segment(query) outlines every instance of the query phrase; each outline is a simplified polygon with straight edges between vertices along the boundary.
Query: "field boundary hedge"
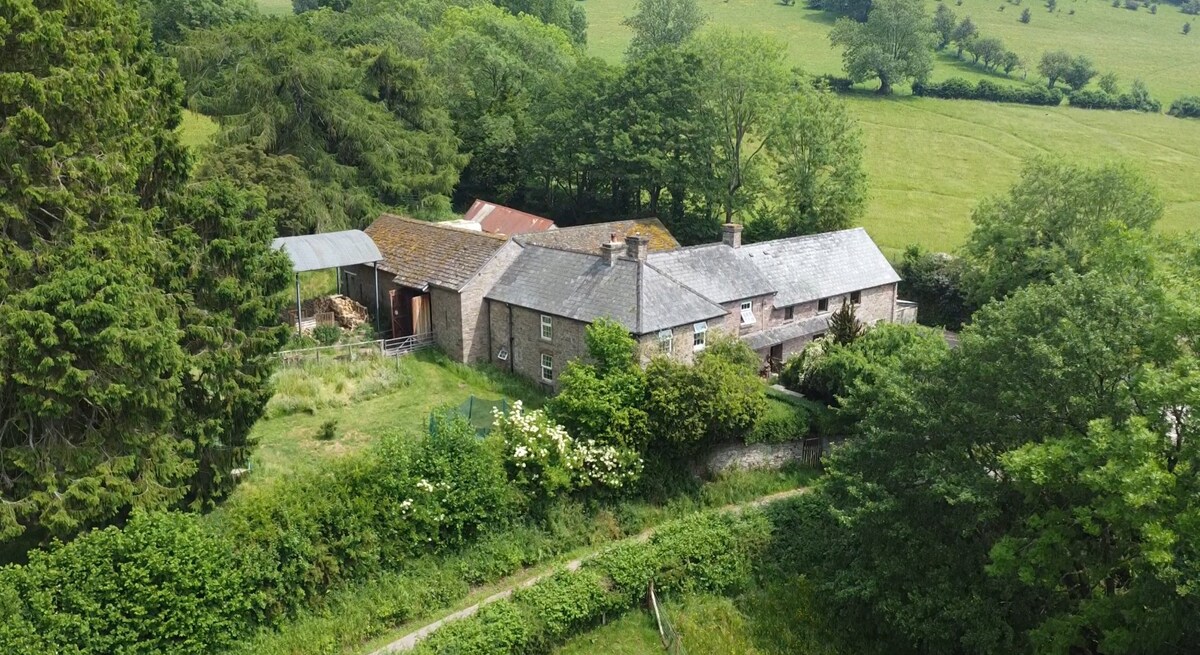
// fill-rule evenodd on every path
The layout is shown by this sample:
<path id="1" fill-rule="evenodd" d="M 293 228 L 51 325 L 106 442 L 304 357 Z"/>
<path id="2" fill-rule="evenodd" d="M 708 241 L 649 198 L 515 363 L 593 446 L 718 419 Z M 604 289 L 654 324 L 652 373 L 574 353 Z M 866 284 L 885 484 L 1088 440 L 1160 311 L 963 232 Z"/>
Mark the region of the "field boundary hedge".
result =
<path id="1" fill-rule="evenodd" d="M 1011 86 L 998 84 L 989 80 L 982 80 L 974 84 L 962 78 L 952 78 L 937 83 L 923 82 L 914 82 L 912 88 L 914 96 L 947 99 L 961 99 L 1024 104 L 1039 106 L 1056 106 L 1062 103 L 1064 95 L 1059 89 L 1052 89 L 1040 86 Z"/>

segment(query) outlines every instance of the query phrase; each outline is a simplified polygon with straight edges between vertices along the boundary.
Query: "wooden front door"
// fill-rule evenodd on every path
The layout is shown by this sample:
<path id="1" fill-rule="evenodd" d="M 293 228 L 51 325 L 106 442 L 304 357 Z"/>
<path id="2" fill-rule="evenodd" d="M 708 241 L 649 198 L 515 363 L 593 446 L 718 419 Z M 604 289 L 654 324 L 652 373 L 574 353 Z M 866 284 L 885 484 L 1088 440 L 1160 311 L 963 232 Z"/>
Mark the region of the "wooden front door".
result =
<path id="1" fill-rule="evenodd" d="M 412 298 L 412 334 L 420 335 L 429 334 L 432 330 L 430 306 L 430 295 L 424 294 Z"/>
<path id="2" fill-rule="evenodd" d="M 404 336 L 402 329 L 403 322 L 400 312 L 402 305 L 399 296 L 399 291 L 395 289 L 390 289 L 389 294 L 390 322 L 391 326 L 391 336 L 394 338 Z"/>

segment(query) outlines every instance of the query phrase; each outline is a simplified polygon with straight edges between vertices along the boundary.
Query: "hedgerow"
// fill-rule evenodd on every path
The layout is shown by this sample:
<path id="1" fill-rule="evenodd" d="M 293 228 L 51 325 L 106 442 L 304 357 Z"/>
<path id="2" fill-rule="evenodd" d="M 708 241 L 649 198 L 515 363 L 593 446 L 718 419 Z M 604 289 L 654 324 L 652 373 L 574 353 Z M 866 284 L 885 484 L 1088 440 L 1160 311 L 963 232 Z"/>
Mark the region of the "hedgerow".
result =
<path id="1" fill-rule="evenodd" d="M 1171 105 L 1167 113 L 1171 116 L 1182 118 L 1200 118 L 1200 96 L 1183 96 L 1174 101 Z"/>
<path id="2" fill-rule="evenodd" d="M 1056 106 L 1062 103 L 1063 95 L 1061 91 L 1040 86 L 1011 86 L 997 84 L 988 80 L 981 80 L 975 84 L 961 78 L 951 78 L 939 83 L 923 82 L 913 82 L 913 95 L 949 99 L 964 99 L 1014 103 L 1042 106 Z"/>
<path id="3" fill-rule="evenodd" d="M 1069 94 L 1069 102 L 1072 107 L 1087 109 L 1120 110 L 1128 110 L 1152 113 L 1157 113 L 1161 111 L 1161 103 L 1147 96 L 1140 96 L 1136 94 L 1126 93 L 1115 95 L 1107 93 L 1101 90 L 1080 90 Z"/>
<path id="4" fill-rule="evenodd" d="M 544 654 L 570 636 L 596 625 L 604 616 L 630 608 L 643 597 L 651 580 L 662 591 L 729 593 L 744 587 L 751 580 L 755 560 L 769 545 L 772 528 L 764 513 L 756 510 L 737 515 L 714 513 L 697 514 L 665 525 L 646 544 L 627 543 L 613 549 L 572 572 L 562 572 L 514 594 L 511 599 L 488 606 L 472 617 L 449 624 L 418 645 L 417 654 L 449 653 L 468 655 L 503 652 L 518 655 Z"/>

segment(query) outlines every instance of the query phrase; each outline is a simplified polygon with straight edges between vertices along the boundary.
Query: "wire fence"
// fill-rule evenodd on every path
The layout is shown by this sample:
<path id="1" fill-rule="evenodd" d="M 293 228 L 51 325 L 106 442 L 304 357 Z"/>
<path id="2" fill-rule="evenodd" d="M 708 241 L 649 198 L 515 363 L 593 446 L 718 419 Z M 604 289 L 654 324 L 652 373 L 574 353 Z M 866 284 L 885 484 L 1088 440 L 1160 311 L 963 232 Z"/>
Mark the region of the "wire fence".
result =
<path id="1" fill-rule="evenodd" d="M 651 581 L 648 588 L 648 602 L 655 619 L 660 637 L 665 651 L 670 655 L 686 655 L 686 651 L 683 645 L 681 634 L 674 628 L 667 613 L 658 600 L 655 590 L 653 581 Z"/>

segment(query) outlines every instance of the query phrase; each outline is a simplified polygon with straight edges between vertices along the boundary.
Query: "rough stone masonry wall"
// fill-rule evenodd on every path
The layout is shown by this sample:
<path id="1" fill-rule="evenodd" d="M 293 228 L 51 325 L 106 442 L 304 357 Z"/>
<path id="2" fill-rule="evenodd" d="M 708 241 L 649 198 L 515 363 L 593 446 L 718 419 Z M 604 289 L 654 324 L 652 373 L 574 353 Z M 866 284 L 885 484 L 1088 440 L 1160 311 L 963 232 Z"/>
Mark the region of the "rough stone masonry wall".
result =
<path id="1" fill-rule="evenodd" d="M 558 379 L 569 361 L 585 357 L 587 353 L 586 342 L 586 323 L 552 315 L 552 337 L 549 341 L 541 338 L 541 319 L 542 313 L 519 307 L 511 307 L 503 303 L 488 301 L 485 311 L 490 328 L 490 361 L 498 367 L 522 375 L 551 389 L 556 388 Z M 542 354 L 549 354 L 553 361 L 553 382 L 547 383 L 542 379 L 541 358 Z M 508 360 L 500 360 L 497 355 L 501 348 L 509 349 Z M 512 339 L 510 343 L 508 330 L 511 311 Z"/>
<path id="2" fill-rule="evenodd" d="M 461 323 L 458 354 L 454 356 L 460 361 L 471 363 L 486 362 L 495 354 L 488 352 L 488 320 L 484 297 L 491 289 L 518 256 L 522 249 L 515 242 L 509 241 L 496 252 L 492 259 L 483 266 L 473 279 L 468 282 L 460 292 L 461 311 L 460 316 Z"/>
<path id="3" fill-rule="evenodd" d="M 431 322 L 435 342 L 442 351 L 456 361 L 464 361 L 463 354 L 463 325 L 462 314 L 463 304 L 459 293 L 439 287 L 430 287 L 430 302 Z"/>

